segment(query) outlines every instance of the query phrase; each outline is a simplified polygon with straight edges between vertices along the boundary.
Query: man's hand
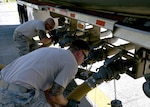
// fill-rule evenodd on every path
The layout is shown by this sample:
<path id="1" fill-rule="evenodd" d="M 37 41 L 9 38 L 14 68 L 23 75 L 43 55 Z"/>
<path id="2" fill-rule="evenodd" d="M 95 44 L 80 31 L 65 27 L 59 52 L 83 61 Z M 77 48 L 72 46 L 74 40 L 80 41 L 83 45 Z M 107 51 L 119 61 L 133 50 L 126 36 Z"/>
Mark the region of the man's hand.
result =
<path id="1" fill-rule="evenodd" d="M 47 45 L 52 43 L 52 38 L 50 38 L 44 37 L 46 38 L 42 38 L 40 41 L 44 44 L 42 45 Z"/>
<path id="2" fill-rule="evenodd" d="M 78 104 L 81 102 L 73 100 L 68 100 L 68 102 L 66 106 L 64 107 L 78 107 Z"/>

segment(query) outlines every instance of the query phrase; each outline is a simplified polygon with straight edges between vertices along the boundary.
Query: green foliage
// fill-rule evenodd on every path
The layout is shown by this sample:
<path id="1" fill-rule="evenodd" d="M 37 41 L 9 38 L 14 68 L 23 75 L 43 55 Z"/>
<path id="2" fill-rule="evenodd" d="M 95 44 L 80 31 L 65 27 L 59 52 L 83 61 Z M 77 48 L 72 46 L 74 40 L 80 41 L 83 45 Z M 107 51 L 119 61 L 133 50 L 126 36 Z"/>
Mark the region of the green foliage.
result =
<path id="1" fill-rule="evenodd" d="M 16 2 L 16 0 L 3 0 L 5 3 L 10 2 Z"/>

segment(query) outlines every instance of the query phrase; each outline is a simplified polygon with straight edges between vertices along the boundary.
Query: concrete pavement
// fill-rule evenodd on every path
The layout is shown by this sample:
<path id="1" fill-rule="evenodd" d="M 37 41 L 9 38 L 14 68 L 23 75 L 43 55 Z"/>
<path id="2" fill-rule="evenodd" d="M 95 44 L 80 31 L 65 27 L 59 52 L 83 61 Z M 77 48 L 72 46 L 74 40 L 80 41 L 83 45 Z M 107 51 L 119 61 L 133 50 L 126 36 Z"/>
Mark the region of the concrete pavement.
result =
<path id="1" fill-rule="evenodd" d="M 5 65 L 9 63 L 14 60 L 14 59 L 18 57 L 18 51 L 15 46 L 13 42 L 13 39 L 12 38 L 14 29 L 20 24 L 19 21 L 19 19 L 17 11 L 17 7 L 16 3 L 0 3 L 0 63 L 1 65 Z"/>

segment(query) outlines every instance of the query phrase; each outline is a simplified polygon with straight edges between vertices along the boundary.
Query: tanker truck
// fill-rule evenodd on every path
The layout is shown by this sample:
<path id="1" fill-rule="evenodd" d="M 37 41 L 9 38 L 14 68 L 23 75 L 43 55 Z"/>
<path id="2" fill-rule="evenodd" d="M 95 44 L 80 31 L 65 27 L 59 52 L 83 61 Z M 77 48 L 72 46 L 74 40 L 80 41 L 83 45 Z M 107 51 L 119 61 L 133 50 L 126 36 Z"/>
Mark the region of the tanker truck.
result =
<path id="1" fill-rule="evenodd" d="M 52 36 L 54 45 L 58 43 L 61 48 L 67 47 L 74 39 L 80 38 L 88 42 L 91 50 L 88 57 L 79 69 L 79 70 L 75 78 L 79 78 L 85 81 L 84 83 L 71 90 L 71 92 L 67 96 L 68 99 L 72 99 L 80 101 L 88 92 L 104 81 L 110 81 L 113 79 L 119 79 L 119 74 L 124 73 L 135 79 L 139 78 L 144 77 L 146 82 L 143 85 L 143 91 L 147 97 L 150 97 L 150 59 L 149 61 L 150 53 L 150 1 L 148 0 L 110 0 L 49 0 L 17 0 L 18 11 L 21 24 L 27 21 L 36 19 L 40 20 L 44 20 L 49 17 L 55 18 L 56 25 L 54 30 L 48 34 Z M 99 67 L 96 72 L 88 70 L 88 74 L 84 75 L 86 71 L 85 67 L 104 60 L 103 66 Z M 122 42 L 118 44 L 118 40 L 122 40 Z M 113 106 L 116 107 L 122 107 L 120 106 Z"/>

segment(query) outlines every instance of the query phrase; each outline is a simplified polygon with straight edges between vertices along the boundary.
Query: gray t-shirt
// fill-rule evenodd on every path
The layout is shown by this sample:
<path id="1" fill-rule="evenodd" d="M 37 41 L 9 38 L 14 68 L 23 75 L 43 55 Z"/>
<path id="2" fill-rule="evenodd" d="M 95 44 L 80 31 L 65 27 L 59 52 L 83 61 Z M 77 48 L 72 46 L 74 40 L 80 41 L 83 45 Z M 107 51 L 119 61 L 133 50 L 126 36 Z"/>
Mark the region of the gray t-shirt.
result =
<path id="1" fill-rule="evenodd" d="M 36 36 L 38 36 L 37 33 L 38 30 L 41 30 L 46 31 L 44 23 L 44 21 L 36 20 L 32 20 L 27 22 L 26 22 L 22 24 L 15 29 L 15 32 L 21 33 L 23 35 L 31 39 Z"/>
<path id="2" fill-rule="evenodd" d="M 51 87 L 51 86 L 54 81 L 65 88 L 68 84 L 75 76 L 75 73 L 76 75 L 78 69 L 78 65 L 75 58 L 72 53 L 68 50 L 63 49 L 59 48 L 52 48 L 44 47 L 46 48 L 41 48 L 27 54 L 15 60 L 4 68 L 1 72 L 4 80 L 10 83 L 18 84 L 27 88 L 33 88 L 44 91 Z"/>

